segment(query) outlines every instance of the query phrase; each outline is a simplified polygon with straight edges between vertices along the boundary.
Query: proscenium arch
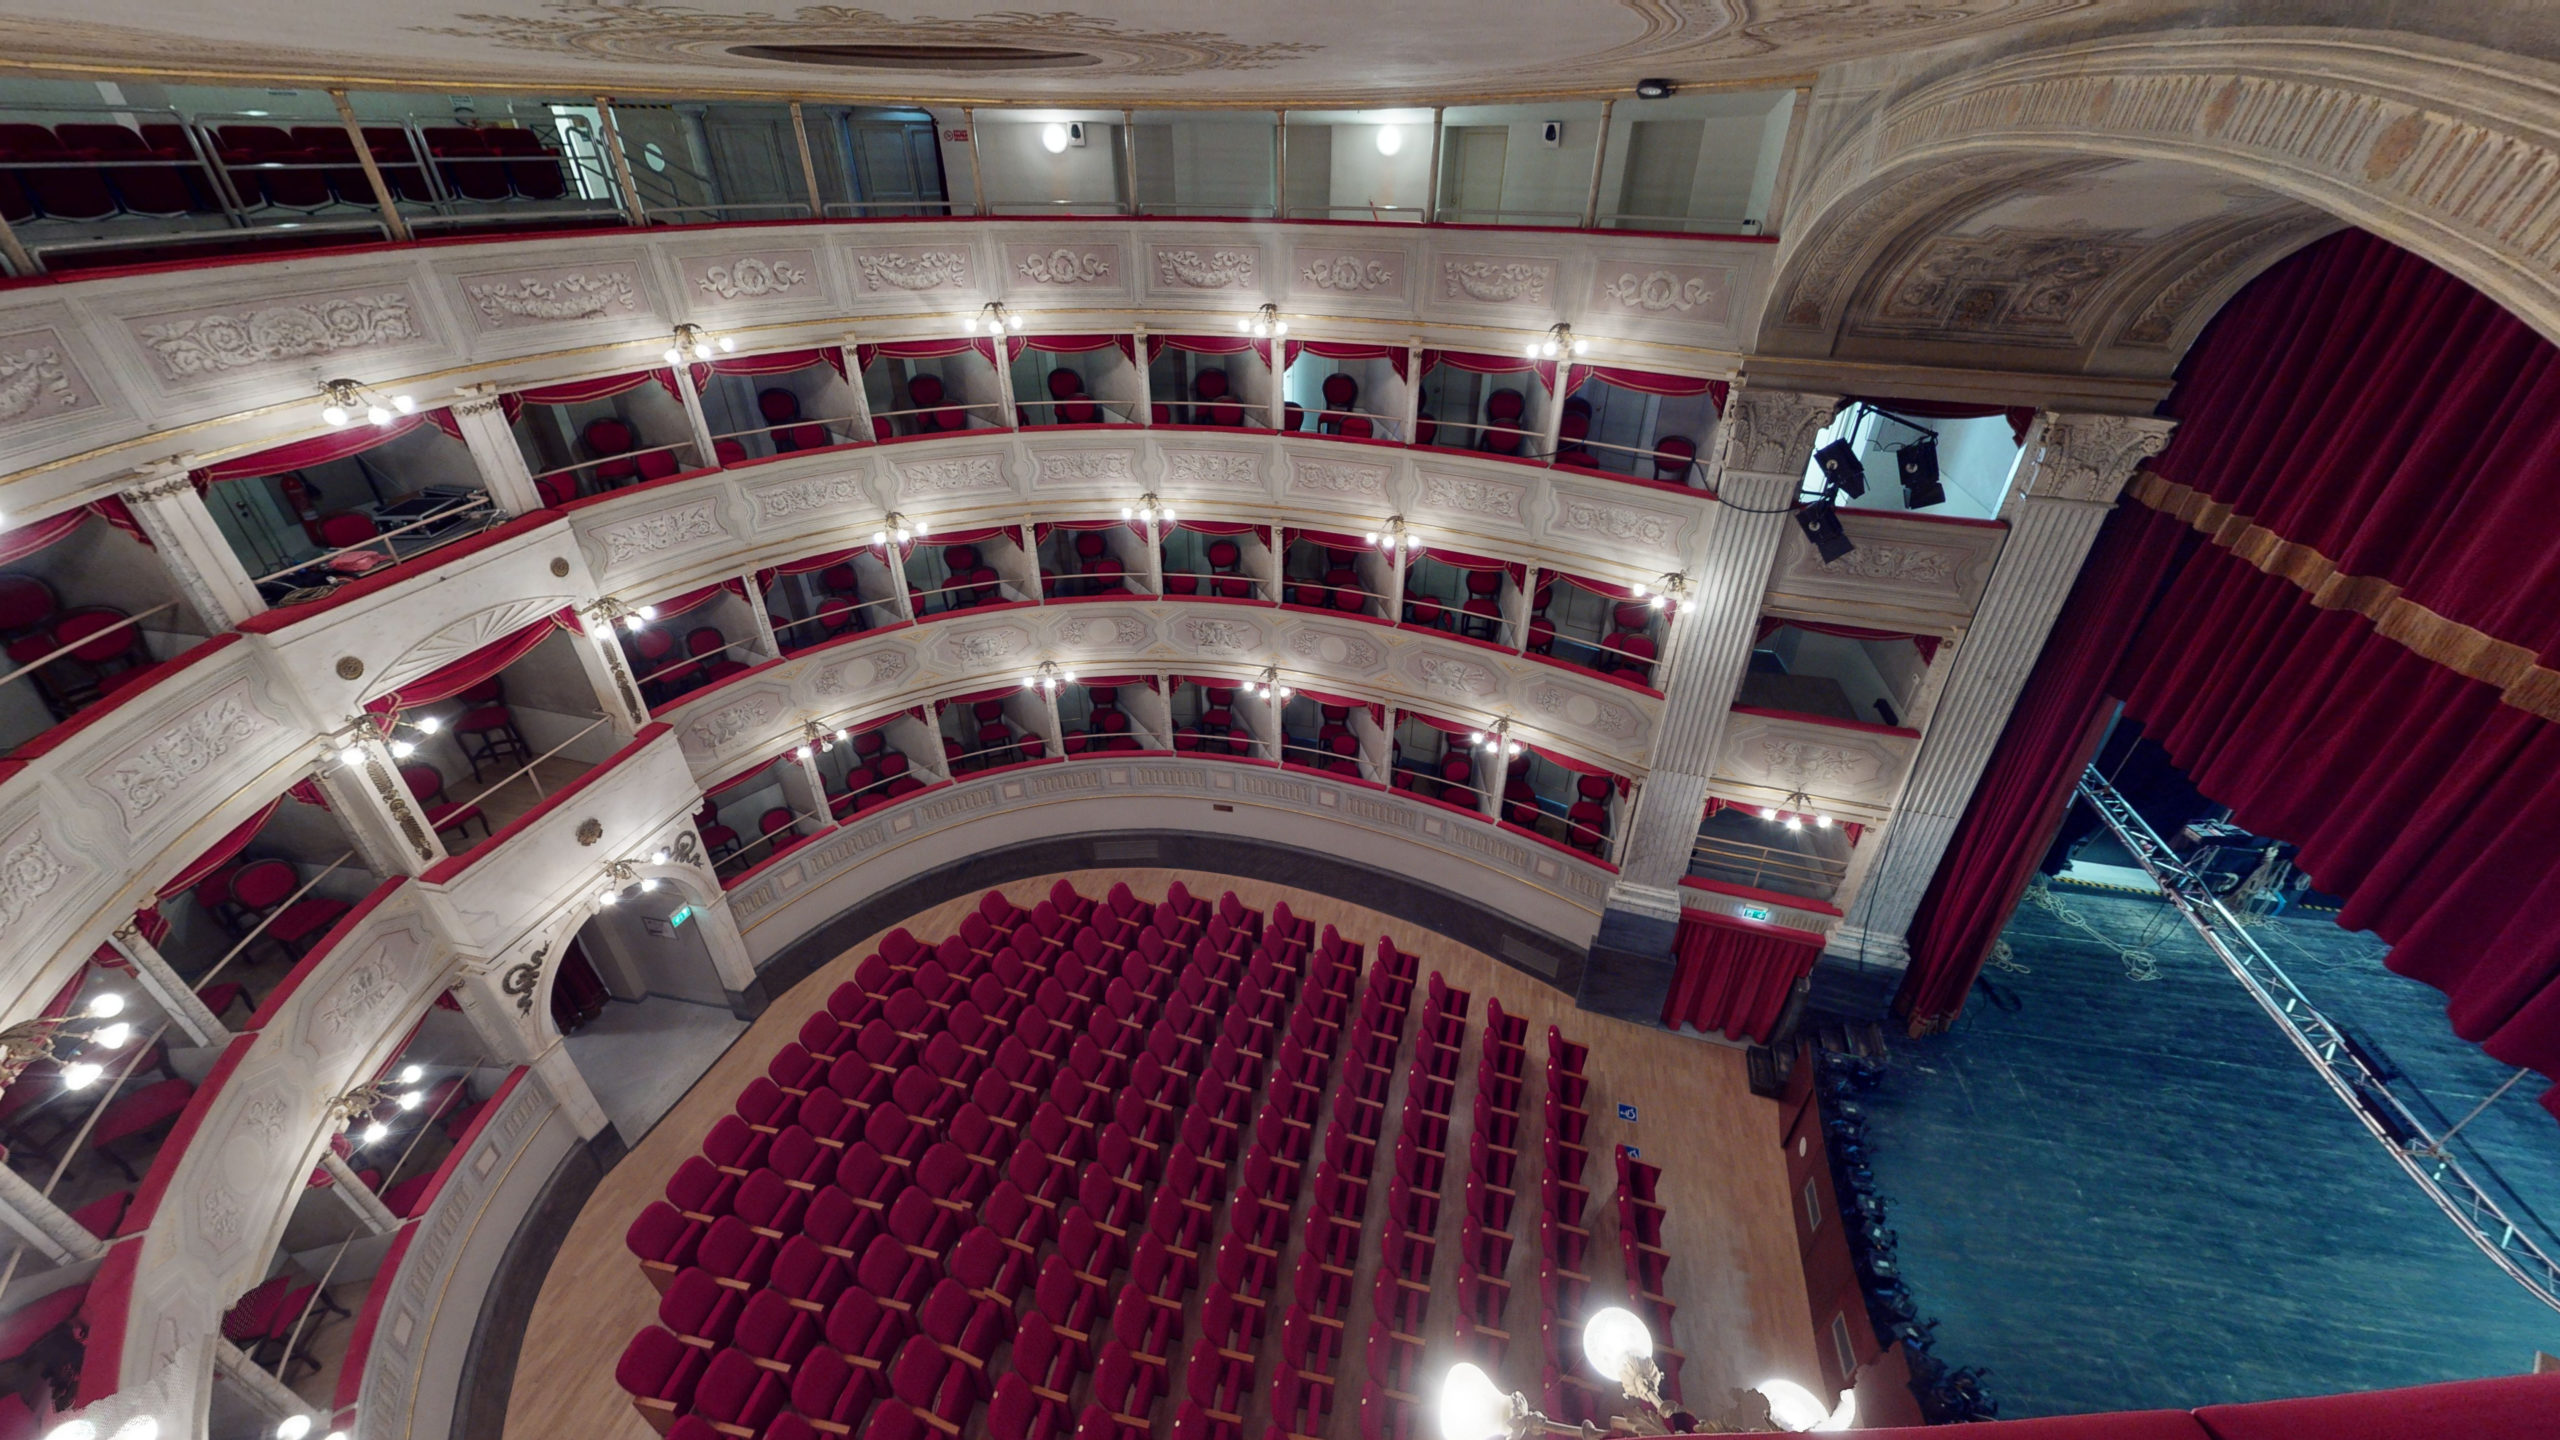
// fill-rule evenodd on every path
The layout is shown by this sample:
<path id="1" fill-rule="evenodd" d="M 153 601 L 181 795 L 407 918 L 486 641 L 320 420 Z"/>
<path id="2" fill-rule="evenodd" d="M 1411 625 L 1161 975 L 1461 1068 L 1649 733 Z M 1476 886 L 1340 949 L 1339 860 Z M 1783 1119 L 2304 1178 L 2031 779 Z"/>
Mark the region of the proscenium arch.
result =
<path id="1" fill-rule="evenodd" d="M 1966 195 L 2051 168 L 2155 160 L 2193 167 L 2213 184 L 2247 185 L 2393 241 L 2458 276 L 2560 343 L 2560 75 L 2524 73 L 2532 62 L 2401 33 L 2219 30 L 2108 39 L 2013 56 L 1925 82 L 1877 107 L 1825 144 L 1786 228 L 1790 237 L 1758 326 L 1758 347 L 1783 352 L 1826 351 L 1847 321 L 1850 291 L 1892 247 L 1962 214 Z M 2135 318 L 2168 301 L 2177 312 L 2158 349 L 2169 365 L 2227 297 L 2272 263 L 2334 227 L 2300 220 L 2269 224 L 2258 237 L 2231 236 L 2182 265 L 2158 266 L 2137 297 L 2120 297 L 2114 313 Z"/>

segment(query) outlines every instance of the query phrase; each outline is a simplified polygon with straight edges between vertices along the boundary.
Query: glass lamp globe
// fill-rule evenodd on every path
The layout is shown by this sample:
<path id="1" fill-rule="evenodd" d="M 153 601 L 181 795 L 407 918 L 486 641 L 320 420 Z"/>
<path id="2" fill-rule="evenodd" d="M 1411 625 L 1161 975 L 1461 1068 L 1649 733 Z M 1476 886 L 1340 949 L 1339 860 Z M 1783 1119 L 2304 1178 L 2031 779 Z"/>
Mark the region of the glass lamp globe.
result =
<path id="1" fill-rule="evenodd" d="M 1631 1362 L 1651 1358 L 1654 1344 L 1643 1321 L 1631 1311 L 1620 1307 L 1607 1307 L 1589 1316 L 1584 1323 L 1583 1340 L 1586 1357 L 1596 1373 L 1615 1382 L 1624 1375 Z"/>
<path id="2" fill-rule="evenodd" d="M 1844 1430 L 1855 1422 L 1855 1392 L 1845 1392 L 1838 1410 L 1827 1410 L 1817 1396 L 1796 1382 L 1781 1378 L 1760 1381 L 1754 1388 L 1768 1400 L 1773 1420 L 1784 1430 L 1792 1432 L 1832 1432 Z"/>
<path id="3" fill-rule="evenodd" d="M 1443 1440 L 1502 1440 L 1512 1432 L 1512 1398 L 1500 1389 L 1482 1369 L 1471 1363 L 1461 1363 L 1451 1368 L 1445 1380 L 1437 1411 Z"/>

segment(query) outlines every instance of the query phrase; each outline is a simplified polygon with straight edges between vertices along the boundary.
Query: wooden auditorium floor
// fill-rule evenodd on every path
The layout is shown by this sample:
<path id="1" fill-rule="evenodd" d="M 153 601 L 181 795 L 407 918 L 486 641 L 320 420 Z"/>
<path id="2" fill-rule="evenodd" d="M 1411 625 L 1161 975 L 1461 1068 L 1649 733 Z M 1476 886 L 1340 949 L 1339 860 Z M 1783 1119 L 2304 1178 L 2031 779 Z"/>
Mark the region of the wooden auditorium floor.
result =
<path id="1" fill-rule="evenodd" d="M 1213 900 L 1226 889 L 1265 912 L 1276 902 L 1369 948 L 1382 933 L 1472 996 L 1449 1163 L 1460 1173 L 1486 996 L 1530 1022 L 1527 1118 L 1543 1101 L 1544 1028 L 1552 1022 L 1589 1048 L 1592 1258 L 1594 1297 L 1625 1293 L 1616 1246 L 1611 1146 L 1630 1142 L 1663 1170 L 1668 1282 L 1687 1403 L 1704 1411 L 1726 1388 L 1783 1375 L 1817 1387 L 1816 1349 L 1781 1156 L 1777 1105 L 1749 1093 L 1742 1051 L 1576 1011 L 1568 997 L 1471 949 L 1380 913 L 1287 887 L 1180 869 L 1090 869 L 1065 876 L 1088 897 L 1124 880 L 1141 898 L 1161 899 L 1172 879 Z M 612 1369 L 630 1336 L 654 1320 L 658 1296 L 623 1243 L 624 1231 L 747 1083 L 880 939 L 874 934 L 782 996 L 600 1184 L 573 1225 L 541 1287 L 519 1357 L 506 1417 L 505 1440 L 549 1440 L 564 1433 L 599 1440 L 654 1440 L 615 1382 Z M 1503 1385 L 1538 1394 L 1537 1188 L 1542 1167 L 1534 1151 L 1524 1156 L 1510 1269 L 1510 1359 L 1491 1370 Z M 1357 1440 L 1369 1287 L 1378 1256 L 1371 1243 L 1358 1270 L 1327 1440 Z M 1444 1355 L 1455 1296 L 1458 1185 L 1446 1185 L 1428 1332 L 1436 1338 L 1415 1383 L 1428 1396 L 1454 1355 Z M 904 925 L 928 943 L 952 931 L 983 890 L 912 916 Z M 1274 1322 L 1260 1349 L 1277 1357 L 1277 1309 L 1286 1302 L 1300 1242 L 1293 1238 L 1272 1291 Z M 1268 1362 L 1246 1413 L 1246 1435 L 1262 1436 L 1268 1419 Z M 1169 1394 L 1157 1400 L 1155 1431 L 1166 1435 L 1184 1392 L 1178 1359 Z M 1382 1153 L 1365 1224 L 1373 1240 L 1382 1221 L 1387 1161 Z M 1000 886 L 1017 905 L 1037 903 L 1057 875 Z M 1400 1115 L 1409 1033 L 1387 1115 Z M 1195 1288 L 1183 1347 L 1199 1334 Z M 1636 1122 L 1618 1119 L 1619 1103 L 1639 1107 Z M 985 1434 L 982 1404 L 969 1433 Z"/>

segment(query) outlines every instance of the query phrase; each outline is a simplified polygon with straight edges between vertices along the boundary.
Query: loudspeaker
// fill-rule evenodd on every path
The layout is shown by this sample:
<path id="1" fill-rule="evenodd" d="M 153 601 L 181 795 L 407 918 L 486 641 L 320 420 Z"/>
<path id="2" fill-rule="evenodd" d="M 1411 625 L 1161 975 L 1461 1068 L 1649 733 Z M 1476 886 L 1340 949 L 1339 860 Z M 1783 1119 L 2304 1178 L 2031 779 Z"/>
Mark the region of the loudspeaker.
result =
<path id="1" fill-rule="evenodd" d="M 1793 514 L 1796 522 L 1826 565 L 1853 553 L 1855 547 L 1840 524 L 1835 505 L 1827 498 L 1800 505 Z"/>
<path id="2" fill-rule="evenodd" d="M 1814 458 L 1827 484 L 1847 493 L 1854 498 L 1863 496 L 1865 489 L 1865 471 L 1854 446 L 1847 439 L 1838 439 L 1816 451 Z"/>
<path id="3" fill-rule="evenodd" d="M 1542 124 L 1541 142 L 1545 147 L 1552 148 L 1560 147 L 1564 123 L 1556 121 L 1547 121 Z"/>
<path id="4" fill-rule="evenodd" d="M 1071 148 L 1080 148 L 1085 147 L 1087 140 L 1085 124 L 1081 122 L 1067 122 L 1068 141 Z"/>

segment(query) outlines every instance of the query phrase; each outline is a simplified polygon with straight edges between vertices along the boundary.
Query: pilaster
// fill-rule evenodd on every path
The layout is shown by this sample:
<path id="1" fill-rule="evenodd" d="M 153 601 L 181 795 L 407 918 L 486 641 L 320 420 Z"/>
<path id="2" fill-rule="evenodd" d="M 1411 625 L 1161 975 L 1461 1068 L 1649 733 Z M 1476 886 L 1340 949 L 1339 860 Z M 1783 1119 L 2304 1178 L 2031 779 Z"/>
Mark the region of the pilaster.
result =
<path id="1" fill-rule="evenodd" d="M 132 921 L 114 931 L 110 944 L 133 965 L 136 978 L 194 1045 L 211 1046 L 229 1042 L 231 1033 L 198 997 L 194 990 L 166 961 Z"/>
<path id="2" fill-rule="evenodd" d="M 79 1224 L 25 1179 L 6 1166 L 0 1166 L 0 1222 L 56 1265 L 98 1257 L 106 1252 L 106 1244 Z"/>
<path id="3" fill-rule="evenodd" d="M 268 607 L 184 469 L 172 466 L 149 469 L 141 482 L 120 493 L 188 604 L 216 631 L 227 630 Z"/>
<path id="4" fill-rule="evenodd" d="M 1866 843 L 1877 846 L 1876 858 L 1854 894 L 1843 894 L 1844 922 L 1833 934 L 1825 955 L 1870 965 L 1907 965 L 1906 932 L 2100 527 L 2139 462 L 2164 450 L 2176 422 L 2164 419 L 2110 415 L 2051 415 L 2040 428 L 2035 457 L 2003 513 L 2011 528 L 1976 614 L 1957 653 L 1889 826 Z"/>
<path id="5" fill-rule="evenodd" d="M 491 500 L 510 515 L 522 515 L 545 506 L 495 392 L 460 401 L 449 407 Z"/>
<path id="6" fill-rule="evenodd" d="M 355 764 L 325 763 L 317 777 L 332 809 L 354 839 L 360 856 L 377 875 L 421 874 L 446 857 L 444 848 L 397 773 L 397 763 L 380 740 L 369 738 L 357 743 L 362 754 Z"/>

